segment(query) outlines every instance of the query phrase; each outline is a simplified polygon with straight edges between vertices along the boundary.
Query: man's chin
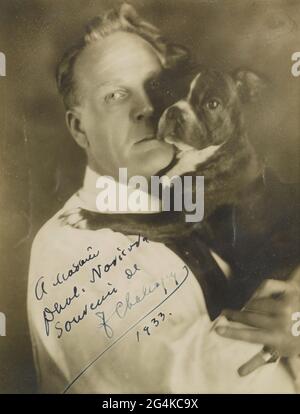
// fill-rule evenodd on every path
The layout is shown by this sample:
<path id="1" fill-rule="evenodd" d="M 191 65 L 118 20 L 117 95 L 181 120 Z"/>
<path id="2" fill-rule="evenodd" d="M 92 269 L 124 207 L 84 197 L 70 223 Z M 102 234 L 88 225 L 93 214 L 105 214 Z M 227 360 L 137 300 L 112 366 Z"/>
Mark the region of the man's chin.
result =
<path id="1" fill-rule="evenodd" d="M 170 165 L 174 158 L 175 150 L 173 146 L 165 143 L 161 141 L 158 141 L 158 146 L 157 144 L 154 146 L 141 153 L 136 157 L 136 161 L 132 160 L 132 165 L 135 170 L 138 171 L 136 175 L 141 175 L 149 177 L 153 175 L 158 175 L 157 173 Z"/>

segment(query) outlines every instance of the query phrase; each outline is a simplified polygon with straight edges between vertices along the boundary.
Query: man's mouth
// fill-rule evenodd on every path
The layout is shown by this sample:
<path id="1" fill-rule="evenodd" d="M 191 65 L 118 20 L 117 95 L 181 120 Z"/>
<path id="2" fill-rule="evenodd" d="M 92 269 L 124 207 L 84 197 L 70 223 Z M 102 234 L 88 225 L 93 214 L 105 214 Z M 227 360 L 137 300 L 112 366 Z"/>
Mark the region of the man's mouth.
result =
<path id="1" fill-rule="evenodd" d="M 168 135 L 164 135 L 162 139 L 167 143 L 172 144 L 172 145 L 176 143 L 176 136 L 174 132 L 170 133 L 166 134 Z"/>
<path id="2" fill-rule="evenodd" d="M 167 143 L 174 146 L 176 151 L 176 153 L 182 152 L 190 150 L 192 150 L 196 149 L 183 141 L 179 140 L 175 133 L 176 132 L 172 132 L 167 135 L 163 136 L 162 139 Z"/>
<path id="3" fill-rule="evenodd" d="M 154 140 L 157 138 L 153 135 L 149 136 L 147 136 L 136 142 L 135 144 L 139 144 L 145 142 Z"/>

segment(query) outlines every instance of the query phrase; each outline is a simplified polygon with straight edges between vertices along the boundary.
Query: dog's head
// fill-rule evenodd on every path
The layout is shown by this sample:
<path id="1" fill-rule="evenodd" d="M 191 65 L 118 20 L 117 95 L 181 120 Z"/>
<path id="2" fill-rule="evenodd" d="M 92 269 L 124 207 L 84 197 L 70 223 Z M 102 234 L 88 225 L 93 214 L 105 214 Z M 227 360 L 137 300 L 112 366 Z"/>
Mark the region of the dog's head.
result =
<path id="1" fill-rule="evenodd" d="M 242 103 L 253 100 L 258 95 L 264 84 L 261 78 L 252 72 L 246 71 L 241 71 L 233 75 L 213 70 L 202 70 L 192 81 L 189 92 L 186 98 L 179 101 L 165 110 L 160 120 L 159 125 L 158 134 L 159 138 L 175 145 L 180 150 L 192 148 L 200 150 L 212 145 L 218 145 L 226 142 L 232 137 L 241 133 L 242 127 Z"/>

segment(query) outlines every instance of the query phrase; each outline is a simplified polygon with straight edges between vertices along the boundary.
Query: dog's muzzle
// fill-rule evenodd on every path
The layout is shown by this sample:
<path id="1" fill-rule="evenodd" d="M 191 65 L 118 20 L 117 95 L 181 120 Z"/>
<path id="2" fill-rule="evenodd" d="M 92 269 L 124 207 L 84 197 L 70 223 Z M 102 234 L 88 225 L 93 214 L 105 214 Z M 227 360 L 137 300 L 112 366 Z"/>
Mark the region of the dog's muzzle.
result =
<path id="1" fill-rule="evenodd" d="M 165 110 L 160 120 L 159 124 L 158 135 L 159 139 L 163 139 L 167 142 L 172 142 L 177 141 L 178 129 L 182 127 L 185 121 L 185 117 L 183 111 L 178 106 L 174 105 Z"/>
<path id="2" fill-rule="evenodd" d="M 184 116 L 182 111 L 179 107 L 174 105 L 166 110 L 166 120 L 170 122 L 184 122 Z"/>

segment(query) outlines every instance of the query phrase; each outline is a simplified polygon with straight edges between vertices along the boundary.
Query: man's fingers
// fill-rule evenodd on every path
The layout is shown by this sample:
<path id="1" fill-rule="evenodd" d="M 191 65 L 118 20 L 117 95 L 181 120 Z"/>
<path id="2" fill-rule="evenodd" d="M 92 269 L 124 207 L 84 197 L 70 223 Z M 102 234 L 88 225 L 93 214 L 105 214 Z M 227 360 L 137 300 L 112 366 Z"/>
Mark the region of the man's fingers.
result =
<path id="1" fill-rule="evenodd" d="M 241 376 L 245 376 L 251 373 L 257 369 L 258 368 L 266 364 L 265 359 L 264 361 L 261 351 L 254 356 L 246 363 L 241 366 L 238 370 L 238 374 Z"/>
<path id="2" fill-rule="evenodd" d="M 244 341 L 252 343 L 268 345 L 272 346 L 272 338 L 270 338 L 270 333 L 264 330 L 256 329 L 246 329 L 226 327 L 220 327 L 215 328 L 216 333 L 224 337 Z"/>
<path id="3" fill-rule="evenodd" d="M 280 313 L 280 309 L 278 305 L 278 300 L 277 300 L 270 298 L 261 298 L 257 299 L 253 299 L 248 302 L 243 309 L 243 310 L 248 311 L 260 313 L 265 313 L 271 315 L 276 315 Z"/>
<path id="4" fill-rule="evenodd" d="M 274 324 L 274 319 L 270 316 L 264 315 L 264 314 L 246 311 L 244 311 L 225 310 L 224 312 L 223 310 L 223 315 L 230 321 L 238 322 L 258 328 L 263 328 L 267 329 L 272 327 Z"/>
<path id="5" fill-rule="evenodd" d="M 256 291 L 252 298 L 253 299 L 272 297 L 275 299 L 279 297 L 285 293 L 287 289 L 287 282 L 273 279 L 267 279 L 262 283 Z"/>

